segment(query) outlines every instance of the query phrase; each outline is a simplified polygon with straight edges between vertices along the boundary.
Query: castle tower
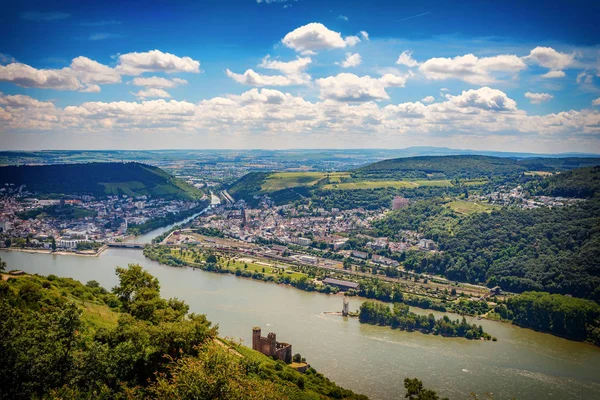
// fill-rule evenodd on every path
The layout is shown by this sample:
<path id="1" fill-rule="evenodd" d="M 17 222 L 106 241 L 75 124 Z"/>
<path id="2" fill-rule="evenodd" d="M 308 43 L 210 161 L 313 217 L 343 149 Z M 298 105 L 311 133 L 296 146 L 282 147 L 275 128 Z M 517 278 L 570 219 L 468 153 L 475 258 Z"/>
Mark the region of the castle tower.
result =
<path id="1" fill-rule="evenodd" d="M 268 355 L 272 357 L 272 356 L 276 355 L 277 343 L 276 338 L 276 334 L 271 332 L 272 333 L 269 333 L 267 337 L 270 351 Z"/>
<path id="2" fill-rule="evenodd" d="M 261 328 L 259 327 L 255 327 L 253 328 L 252 337 L 252 349 L 254 350 L 261 351 L 260 344 L 261 332 Z"/>
<path id="3" fill-rule="evenodd" d="M 349 314 L 349 300 L 347 296 L 344 296 L 343 301 L 343 305 L 342 316 L 347 317 Z"/>

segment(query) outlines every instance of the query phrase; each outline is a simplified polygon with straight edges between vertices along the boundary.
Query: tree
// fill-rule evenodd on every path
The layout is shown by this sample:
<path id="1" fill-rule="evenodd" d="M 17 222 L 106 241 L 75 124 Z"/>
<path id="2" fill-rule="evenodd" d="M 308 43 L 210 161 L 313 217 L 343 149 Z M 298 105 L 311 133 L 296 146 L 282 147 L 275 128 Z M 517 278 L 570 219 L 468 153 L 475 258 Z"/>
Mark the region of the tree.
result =
<path id="1" fill-rule="evenodd" d="M 132 302 L 133 302 L 140 293 L 149 290 L 159 292 L 160 290 L 160 286 L 157 278 L 154 277 L 146 271 L 138 264 L 129 264 L 127 268 L 116 267 L 116 274 L 119 279 L 119 285 L 113 288 L 112 290 L 124 304 L 126 308 Z"/>
<path id="2" fill-rule="evenodd" d="M 56 241 L 54 237 L 52 237 L 51 245 L 52 251 L 56 251 L 57 245 L 56 246 Z"/>
<path id="3" fill-rule="evenodd" d="M 416 378 L 412 379 L 406 377 L 404 381 L 404 386 L 406 390 L 405 398 L 412 400 L 438 400 L 440 399 L 436 392 L 428 389 L 424 389 L 422 381 Z M 448 400 L 446 397 L 440 400 Z"/>
<path id="4" fill-rule="evenodd" d="M 0 272 L 1 272 L 5 271 L 7 265 L 6 262 L 4 262 L 0 257 Z"/>

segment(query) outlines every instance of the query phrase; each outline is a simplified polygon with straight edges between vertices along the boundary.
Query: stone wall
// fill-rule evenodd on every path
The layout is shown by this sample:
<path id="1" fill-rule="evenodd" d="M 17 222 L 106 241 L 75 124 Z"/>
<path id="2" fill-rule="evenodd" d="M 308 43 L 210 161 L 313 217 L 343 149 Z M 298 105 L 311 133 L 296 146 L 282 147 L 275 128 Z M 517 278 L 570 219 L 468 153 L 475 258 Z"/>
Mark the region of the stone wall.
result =
<path id="1" fill-rule="evenodd" d="M 258 351 L 270 357 L 275 357 L 287 363 L 290 363 L 292 359 L 292 347 L 290 344 L 282 342 L 277 342 L 275 333 L 270 333 L 265 337 L 261 336 L 261 329 L 258 327 L 253 328 L 252 349 Z"/>

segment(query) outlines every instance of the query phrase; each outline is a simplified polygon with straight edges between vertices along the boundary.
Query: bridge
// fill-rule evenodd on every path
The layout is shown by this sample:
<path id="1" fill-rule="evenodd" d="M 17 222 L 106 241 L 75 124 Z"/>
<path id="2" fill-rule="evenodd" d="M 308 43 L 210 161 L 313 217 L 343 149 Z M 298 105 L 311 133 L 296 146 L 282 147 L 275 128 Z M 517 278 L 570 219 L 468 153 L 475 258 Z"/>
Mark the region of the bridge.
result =
<path id="1" fill-rule="evenodd" d="M 145 245 L 144 243 L 136 243 L 116 242 L 109 242 L 107 245 L 108 247 L 119 248 L 139 249 L 143 249 Z"/>

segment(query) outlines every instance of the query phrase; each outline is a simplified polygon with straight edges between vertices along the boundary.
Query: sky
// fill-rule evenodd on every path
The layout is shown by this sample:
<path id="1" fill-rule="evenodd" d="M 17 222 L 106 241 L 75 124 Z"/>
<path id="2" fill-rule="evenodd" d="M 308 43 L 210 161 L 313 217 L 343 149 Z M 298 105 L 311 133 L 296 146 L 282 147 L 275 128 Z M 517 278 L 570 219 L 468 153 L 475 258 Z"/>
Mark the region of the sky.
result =
<path id="1" fill-rule="evenodd" d="M 550 153 L 573 152 L 600 153 L 600 2 L 596 1 L 409 1 L 218 0 L 210 1 L 24 1 L 5 3 L 0 18 L 0 150 L 78 149 L 404 148 L 411 146 L 441 146 L 464 149 Z"/>

